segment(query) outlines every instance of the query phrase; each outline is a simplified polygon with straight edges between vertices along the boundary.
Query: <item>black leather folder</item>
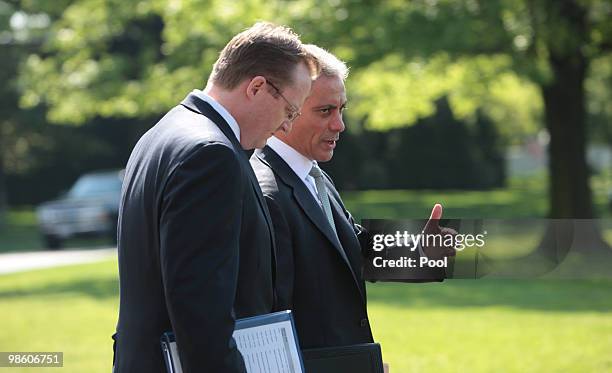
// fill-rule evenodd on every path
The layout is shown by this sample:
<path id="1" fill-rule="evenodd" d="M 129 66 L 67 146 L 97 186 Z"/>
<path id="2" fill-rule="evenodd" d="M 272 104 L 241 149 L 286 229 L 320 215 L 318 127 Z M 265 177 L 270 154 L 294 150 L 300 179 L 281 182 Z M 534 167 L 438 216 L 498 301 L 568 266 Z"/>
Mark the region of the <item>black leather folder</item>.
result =
<path id="1" fill-rule="evenodd" d="M 301 351 L 304 359 L 305 373 L 384 373 L 382 359 L 381 349 L 379 343 L 367 343 L 347 346 L 311 349 L 305 349 Z"/>

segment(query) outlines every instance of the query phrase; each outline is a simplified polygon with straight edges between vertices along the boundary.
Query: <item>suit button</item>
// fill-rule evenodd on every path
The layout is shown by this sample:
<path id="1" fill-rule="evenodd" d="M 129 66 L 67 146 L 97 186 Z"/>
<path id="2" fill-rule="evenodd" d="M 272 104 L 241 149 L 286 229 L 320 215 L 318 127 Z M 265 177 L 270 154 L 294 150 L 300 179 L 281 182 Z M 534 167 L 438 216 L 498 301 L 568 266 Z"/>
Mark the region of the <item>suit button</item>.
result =
<path id="1" fill-rule="evenodd" d="M 367 318 L 363 318 L 362 320 L 361 318 L 360 325 L 361 327 L 365 327 L 368 326 L 368 320 Z"/>

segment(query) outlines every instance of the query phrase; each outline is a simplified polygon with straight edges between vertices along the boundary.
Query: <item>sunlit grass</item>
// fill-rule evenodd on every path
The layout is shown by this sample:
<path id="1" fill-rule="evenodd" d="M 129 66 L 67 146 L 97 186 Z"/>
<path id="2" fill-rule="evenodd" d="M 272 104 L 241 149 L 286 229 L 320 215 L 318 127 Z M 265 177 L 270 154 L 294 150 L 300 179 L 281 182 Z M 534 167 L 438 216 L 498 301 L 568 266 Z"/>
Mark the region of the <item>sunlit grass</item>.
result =
<path id="1" fill-rule="evenodd" d="M 439 202 L 445 207 L 444 218 L 545 218 L 548 212 L 547 179 L 545 174 L 511 179 L 507 188 L 484 191 L 463 191 L 427 190 L 423 191 L 405 190 L 377 190 L 353 192 L 349 191 L 342 193 L 346 208 L 358 219 L 379 219 L 424 218 L 428 217 L 434 204 Z M 598 217 L 607 218 L 612 217 L 612 210 L 609 205 L 607 184 L 612 185 L 612 181 L 607 180 L 611 175 L 607 173 L 592 178 L 592 182 L 595 208 Z"/>
<path id="2" fill-rule="evenodd" d="M 394 372 L 575 372 L 601 372 L 612 371 L 612 356 L 608 352 L 612 347 L 612 304 L 608 295 L 612 288 L 612 282 L 561 281 L 546 283 L 531 281 L 481 281 L 451 280 L 441 284 L 377 284 L 369 286 L 370 301 L 369 312 L 375 337 L 382 344 L 384 359 L 389 362 Z"/>
<path id="3" fill-rule="evenodd" d="M 608 280 L 577 281 L 527 280 L 449 280 L 443 283 L 421 284 L 368 284 L 369 312 L 375 339 L 382 344 L 384 359 L 391 364 L 392 372 L 489 372 L 493 371 L 516 372 L 566 371 L 571 372 L 612 371 L 612 296 L 612 282 Z M 116 261 L 98 263 L 0 276 L 0 351 L 64 351 L 64 372 L 110 372 L 112 356 L 110 336 L 114 330 L 117 314 L 118 289 Z M 19 369 L 24 372 L 53 372 L 53 368 Z"/>
<path id="4" fill-rule="evenodd" d="M 61 372 L 110 372 L 112 363 L 112 344 L 110 339 L 116 323 L 118 300 L 118 288 L 117 265 L 115 261 L 67 267 L 0 276 L 0 351 L 21 351 L 64 352 L 64 367 Z M 31 372 L 58 371 L 58 368 L 20 368 L 18 372 Z"/>

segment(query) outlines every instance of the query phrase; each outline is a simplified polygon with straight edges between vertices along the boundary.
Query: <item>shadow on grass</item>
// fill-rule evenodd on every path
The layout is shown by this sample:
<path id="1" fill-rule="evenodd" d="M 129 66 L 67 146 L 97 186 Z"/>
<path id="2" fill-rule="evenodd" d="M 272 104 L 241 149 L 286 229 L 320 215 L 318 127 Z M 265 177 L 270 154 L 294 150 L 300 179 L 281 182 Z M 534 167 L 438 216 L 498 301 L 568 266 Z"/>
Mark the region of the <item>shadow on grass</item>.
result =
<path id="1" fill-rule="evenodd" d="M 5 291 L 0 291 L 0 300 L 9 300 L 13 298 L 36 297 L 42 296 L 51 297 L 63 296 L 68 297 L 75 295 L 82 296 L 86 296 L 102 300 L 110 298 L 118 298 L 119 294 L 119 288 L 118 279 L 113 278 L 91 280 L 79 279 L 78 281 L 54 283 L 43 286 Z"/>
<path id="2" fill-rule="evenodd" d="M 370 305 L 377 303 L 408 308 L 440 308 L 504 307 L 548 311 L 579 311 L 612 312 L 612 280 L 501 280 L 483 279 L 481 280 L 448 280 L 443 283 L 428 283 L 424 284 L 412 283 L 384 283 L 368 284 L 368 300 Z M 0 300 L 5 301 L 28 297 L 56 297 L 85 296 L 101 300 L 118 297 L 118 279 L 113 278 L 90 280 L 81 279 L 77 281 L 57 283 L 32 288 L 0 291 Z"/>
<path id="3" fill-rule="evenodd" d="M 426 284 L 410 283 L 405 284 L 391 283 L 384 283 L 368 284 L 368 300 L 370 304 L 379 303 L 408 308 L 412 307 L 425 308 L 435 307 L 454 308 L 489 307 L 504 307 L 548 311 L 565 311 L 570 312 L 584 311 L 607 312 L 612 311 L 612 280 L 499 280 L 484 279 L 480 280 L 448 280 L 443 283 L 430 283 Z"/>
<path id="4" fill-rule="evenodd" d="M 547 199 L 541 190 L 524 189 L 524 190 L 499 189 L 490 191 L 408 191 L 401 190 L 353 192 L 343 193 L 346 205 L 353 215 L 359 219 L 388 218 L 425 218 L 429 215 L 434 204 L 439 202 L 445 207 L 444 218 L 498 218 L 541 217 L 545 216 Z"/>

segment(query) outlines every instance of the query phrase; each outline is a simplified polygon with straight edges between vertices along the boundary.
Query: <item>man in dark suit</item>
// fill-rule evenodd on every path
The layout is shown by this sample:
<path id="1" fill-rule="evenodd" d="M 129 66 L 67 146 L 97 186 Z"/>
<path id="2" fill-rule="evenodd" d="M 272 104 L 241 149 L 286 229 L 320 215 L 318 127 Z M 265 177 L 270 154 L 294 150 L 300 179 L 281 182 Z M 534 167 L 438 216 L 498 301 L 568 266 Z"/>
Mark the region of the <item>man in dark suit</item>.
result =
<path id="1" fill-rule="evenodd" d="M 329 347 L 373 342 L 372 334 L 367 314 L 366 289 L 361 273 L 363 249 L 367 246 L 366 232 L 356 223 L 345 207 L 329 176 L 320 170 L 316 162 L 330 161 L 341 132 L 346 128 L 341 117 L 347 101 L 344 84 L 347 73 L 346 65 L 317 46 L 305 46 L 319 61 L 321 73 L 313 84 L 311 92 L 302 109 L 303 114 L 296 121 L 290 133 L 276 133 L 262 150 L 258 150 L 251 156 L 251 162 L 267 202 L 274 225 L 277 249 L 277 287 L 280 307 L 293 310 L 301 348 Z M 425 230 L 432 233 L 441 231 L 437 224 L 441 216 L 441 206 L 436 204 Z"/>
<path id="2" fill-rule="evenodd" d="M 264 146 L 267 138 L 276 130 L 288 131 L 309 92 L 317 65 L 291 30 L 266 23 L 258 23 L 233 38 L 220 54 L 204 91 L 195 90 L 167 114 L 138 141 L 127 164 L 119 213 L 118 240 L 120 284 L 120 305 L 114 366 L 115 372 L 165 372 L 160 345 L 162 332 L 174 331 L 184 372 L 244 372 L 244 363 L 232 337 L 235 318 L 267 313 L 275 309 L 274 277 L 276 264 L 273 231 L 268 210 L 244 150 Z"/>

